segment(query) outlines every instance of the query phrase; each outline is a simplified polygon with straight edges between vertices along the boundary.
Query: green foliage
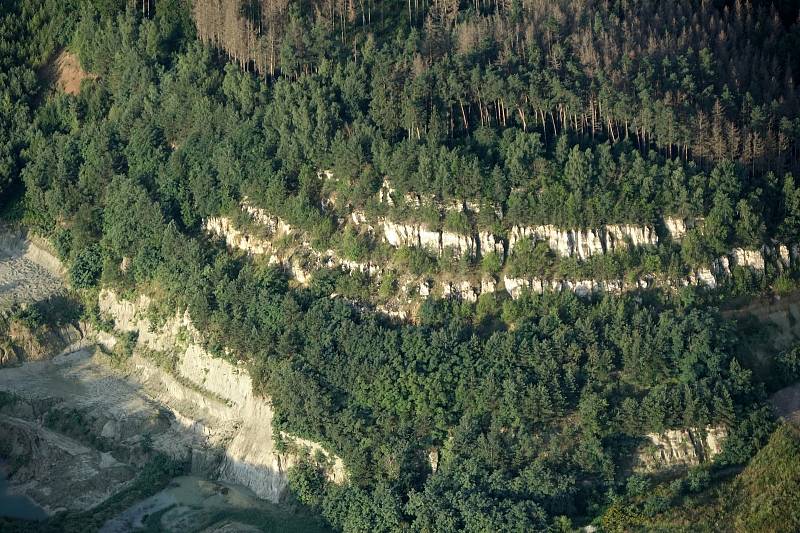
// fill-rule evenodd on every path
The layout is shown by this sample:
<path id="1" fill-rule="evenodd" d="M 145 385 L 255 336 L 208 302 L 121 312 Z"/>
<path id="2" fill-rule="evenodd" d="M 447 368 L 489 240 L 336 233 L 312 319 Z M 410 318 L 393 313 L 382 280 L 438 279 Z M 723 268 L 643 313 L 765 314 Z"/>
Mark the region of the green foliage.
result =
<path id="1" fill-rule="evenodd" d="M 800 491 L 800 465 L 796 459 L 800 454 L 800 434 L 797 428 L 783 423 L 774 433 L 767 444 L 756 456 L 737 480 L 739 495 L 733 523 L 734 528 L 739 531 L 794 531 L 800 528 L 800 508 L 796 496 Z"/>
<path id="2" fill-rule="evenodd" d="M 790 349 L 779 352 L 775 357 L 775 373 L 779 381 L 783 385 L 789 385 L 800 380 L 800 344 L 799 344 Z"/>
<path id="3" fill-rule="evenodd" d="M 363 261 L 369 257 L 370 246 L 367 238 L 354 232 L 349 226 L 341 235 L 341 240 L 339 243 L 338 248 L 344 258 L 354 261 Z"/>
<path id="4" fill-rule="evenodd" d="M 30 330 L 34 330 L 45 324 L 44 318 L 38 306 L 33 305 L 20 310 L 12 316 L 12 320 L 18 321 L 20 323 Z"/>
<path id="5" fill-rule="evenodd" d="M 481 268 L 483 272 L 492 275 L 498 275 L 502 268 L 502 259 L 497 252 L 492 251 L 483 255 L 481 262 Z"/>
<path id="6" fill-rule="evenodd" d="M 118 342 L 114 349 L 114 353 L 119 357 L 126 359 L 131 358 L 137 345 L 138 334 L 134 332 L 122 332 L 118 334 Z"/>
<path id="7" fill-rule="evenodd" d="M 473 235 L 476 229 L 504 232 L 517 223 L 589 227 L 615 222 L 654 224 L 664 213 L 706 218 L 681 244 L 590 259 L 557 258 L 545 243 L 521 240 L 508 261 L 510 274 L 526 278 L 550 274 L 615 279 L 623 275 L 683 273 L 685 266 L 699 267 L 737 244 L 754 245 L 772 236 L 795 238 L 800 199 L 790 174 L 781 181 L 755 168 L 784 170 L 797 150 L 794 125 L 780 127 L 781 149 L 727 163 L 729 145 L 744 146 L 724 108 L 705 123 L 717 95 L 731 108 L 741 102 L 750 152 L 775 133 L 776 116 L 795 117 L 790 98 L 781 107 L 777 89 L 761 101 L 719 85 L 735 71 L 746 77 L 758 69 L 730 69 L 715 63 L 723 54 L 682 49 L 657 57 L 647 51 L 618 58 L 625 75 L 609 76 L 596 65 L 589 70 L 572 49 L 575 41 L 555 16 L 539 21 L 524 9 L 514 16 L 533 25 L 528 49 L 475 38 L 481 25 L 510 16 L 503 7 L 460 14 L 435 31 L 442 14 L 421 25 L 425 9 L 387 11 L 382 31 L 361 39 L 362 27 L 312 18 L 328 11 L 288 9 L 276 26 L 281 32 L 268 82 L 220 62 L 217 53 L 192 38 L 186 3 L 164 1 L 150 18 L 108 2 L 81 10 L 72 42 L 83 66 L 99 76 L 77 95 L 45 97 L 33 116 L 16 92 L 11 147 L 0 177 L 22 170 L 29 218 L 54 235 L 60 255 L 70 260 L 70 280 L 77 288 L 92 289 L 99 280 L 127 288 L 155 288 L 171 309 L 187 309 L 213 352 L 227 348 L 249 362 L 256 390 L 269 395 L 275 409 L 274 427 L 321 442 L 346 461 L 350 483 L 331 485 L 312 462 L 301 463 L 290 476 L 298 497 L 340 530 L 521 531 L 571 528 L 569 520 L 601 514 L 606 530 L 636 529 L 706 483 L 702 473 L 648 495 L 640 479 L 627 483 L 630 493 L 647 499 L 631 508 L 611 498 L 623 479 L 630 437 L 671 428 L 725 423 L 731 432 L 720 464 L 743 464 L 763 445 L 772 428 L 758 385 L 736 358 L 737 333 L 695 293 L 631 295 L 582 300 L 570 294 L 527 295 L 513 301 L 485 294 L 475 306 L 431 298 L 420 308 L 418 324 L 393 325 L 347 301 L 368 298 L 371 279 L 334 270 L 319 269 L 307 289 L 290 290 L 285 274 L 207 244 L 201 221 L 237 207 L 244 196 L 304 231 L 319 250 L 335 243 L 345 257 L 360 260 L 377 250 L 374 242 L 336 220 L 343 205 L 405 216 L 436 228 Z M 398 248 L 389 267 L 422 277 L 475 267 L 463 258 L 437 258 L 424 248 Z M 602 36 L 619 27 L 620 16 L 599 5 L 596 18 L 575 21 Z M 428 199 L 444 203 L 469 200 L 483 207 L 477 217 L 454 209 L 443 215 Z M 374 205 L 381 176 L 389 176 L 398 206 Z M 765 281 L 737 268 L 733 282 L 742 292 L 760 288 Z M 174 465 L 161 463 L 140 479 L 162 486 Z M 502 258 L 490 252 L 481 259 L 485 273 L 500 275 Z M 201 19 L 197 24 L 203 40 L 228 39 Z M 379 290 L 385 299 L 397 289 L 393 275 L 386 275 Z M 140 483 L 112 502 L 109 509 L 146 490 Z M 675 3 L 652 2 L 639 9 L 660 14 Z M 763 44 L 765 39 L 748 25 L 730 26 Z M 122 335 L 119 352 L 129 356 L 137 339 Z M 680 124 L 665 97 L 683 99 Z M 336 186 L 316 176 L 320 168 L 335 169 Z M 78 519 L 71 515 L 53 522 L 75 531 Z M 672 158 L 672 151 L 690 144 L 693 157 Z M 333 188 L 340 193 L 335 206 L 322 202 Z M 457 41 L 462 49 L 449 54 L 443 48 Z M 638 33 L 618 30 L 620 40 Z M 95 306 L 86 315 L 100 322 Z"/>
<path id="8" fill-rule="evenodd" d="M 62 261 L 66 261 L 70 257 L 72 249 L 73 239 L 72 233 L 69 230 L 61 229 L 52 236 L 51 241 L 59 257 Z"/>
<path id="9" fill-rule="evenodd" d="M 379 290 L 379 294 L 380 298 L 387 299 L 394 295 L 397 290 L 397 278 L 396 274 L 392 271 L 385 274 L 381 280 Z"/>
<path id="10" fill-rule="evenodd" d="M 403 271 L 407 271 L 416 276 L 435 273 L 437 270 L 437 259 L 427 249 L 418 247 L 399 247 L 394 254 L 394 262 L 396 267 Z"/>
<path id="11" fill-rule="evenodd" d="M 531 238 L 520 240 L 516 245 L 509 261 L 510 273 L 512 277 L 524 278 L 539 277 L 545 276 L 550 272 L 556 261 L 554 252 L 550 248 L 547 242 L 542 241 L 534 242 Z"/>
<path id="12" fill-rule="evenodd" d="M 0 10 L 0 87 L 0 208 L 4 208 L 8 201 L 18 196 L 19 181 L 18 177 L 23 164 L 22 153 L 27 145 L 26 132 L 31 121 L 31 109 L 35 104 L 39 88 L 36 71 L 60 45 L 64 44 L 73 26 L 74 17 L 68 14 L 75 8 L 75 1 L 69 0 L 62 2 L 54 0 L 26 0 L 16 2 L 4 1 Z"/>
<path id="13" fill-rule="evenodd" d="M 773 291 L 778 295 L 784 296 L 789 294 L 797 288 L 797 282 L 788 275 L 784 273 L 777 277 L 774 281 L 772 287 Z"/>
<path id="14" fill-rule="evenodd" d="M 93 245 L 78 252 L 69 267 L 70 284 L 77 289 L 86 289 L 96 286 L 103 268 L 102 259 L 99 246 Z"/>

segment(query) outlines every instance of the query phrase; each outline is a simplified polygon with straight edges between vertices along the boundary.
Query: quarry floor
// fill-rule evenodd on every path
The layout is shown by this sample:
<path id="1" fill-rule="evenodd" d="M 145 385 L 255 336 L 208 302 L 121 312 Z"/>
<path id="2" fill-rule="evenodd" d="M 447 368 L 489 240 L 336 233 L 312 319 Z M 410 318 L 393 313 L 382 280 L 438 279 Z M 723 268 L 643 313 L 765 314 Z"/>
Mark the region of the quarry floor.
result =
<path id="1" fill-rule="evenodd" d="M 35 302 L 43 299 L 63 289 L 62 281 L 51 271 L 31 258 L 27 247 L 21 246 L 7 247 L 0 246 L 0 310 L 16 303 Z"/>
<path id="2" fill-rule="evenodd" d="M 274 504 L 258 498 L 250 489 L 204 475 L 207 469 L 202 460 L 207 449 L 210 462 L 217 456 L 209 445 L 209 431 L 215 430 L 201 425 L 190 425 L 160 400 L 159 391 L 149 390 L 87 338 L 51 358 L 0 368 L 0 512 L 0 516 L 11 516 L 22 506 L 28 510 L 17 517 L 46 519 L 59 513 L 93 513 L 130 487 L 155 450 L 176 457 L 186 456 L 191 474 L 173 479 L 167 487 L 117 512 L 99 527 L 106 533 L 145 530 L 186 532 L 325 531 L 319 520 L 293 505 Z M 41 250 L 20 239 L 0 234 L 0 308 L 39 301 L 64 290 L 60 269 Z"/>

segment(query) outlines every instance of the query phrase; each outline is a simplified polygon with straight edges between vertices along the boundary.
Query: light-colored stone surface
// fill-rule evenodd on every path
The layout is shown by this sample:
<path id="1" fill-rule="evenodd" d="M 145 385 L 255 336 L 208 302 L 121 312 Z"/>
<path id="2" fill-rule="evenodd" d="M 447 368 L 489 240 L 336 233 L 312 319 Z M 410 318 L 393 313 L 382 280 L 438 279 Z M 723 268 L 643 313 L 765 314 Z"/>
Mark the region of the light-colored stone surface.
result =
<path id="1" fill-rule="evenodd" d="M 736 265 L 742 267 L 751 268 L 758 271 L 763 271 L 765 268 L 765 264 L 763 252 L 760 250 L 745 249 L 739 248 L 735 248 L 732 253 Z"/>
<path id="2" fill-rule="evenodd" d="M 704 285 L 710 288 L 716 288 L 717 284 L 716 278 L 713 274 L 710 269 L 698 269 L 695 274 L 695 278 L 698 284 Z"/>
<path id="3" fill-rule="evenodd" d="M 3 232 L 0 228 L 0 309 L 15 304 L 20 304 L 38 301 L 63 291 L 64 287 L 62 279 L 63 269 L 57 259 L 44 247 L 30 240 L 20 233 L 16 232 Z"/>
<path id="4" fill-rule="evenodd" d="M 706 268 L 700 268 L 681 279 L 665 279 L 654 274 L 646 274 L 635 280 L 593 280 L 521 278 L 513 279 L 504 274 L 505 289 L 513 298 L 517 298 L 527 290 L 537 293 L 569 290 L 583 297 L 602 292 L 617 294 L 627 291 L 660 287 L 674 289 L 689 286 L 698 286 L 715 289 L 724 278 L 730 276 L 734 265 L 764 271 L 768 259 L 787 268 L 800 251 L 797 246 L 775 244 L 758 250 L 738 248 L 716 259 Z M 654 246 L 658 244 L 658 237 L 653 227 L 628 224 L 611 224 L 595 229 L 580 230 L 562 229 L 551 225 L 535 226 L 514 226 L 508 237 L 508 254 L 521 239 L 547 242 L 549 247 L 560 256 L 585 260 L 597 255 L 621 251 L 630 246 Z M 379 218 L 374 226 L 370 224 L 364 211 L 354 211 L 347 221 L 362 230 L 374 235 L 376 226 L 387 244 L 394 247 L 422 247 L 437 255 L 448 253 L 477 257 L 487 252 L 495 252 L 503 259 L 506 255 L 504 240 L 488 232 L 466 235 L 443 231 L 433 231 L 419 223 L 397 223 L 385 218 Z M 340 267 L 346 271 L 367 273 L 379 281 L 384 273 L 381 265 L 344 260 L 332 250 L 317 252 L 305 241 L 303 252 L 306 258 L 302 265 L 294 258 L 282 261 L 290 274 L 301 284 L 308 284 L 315 270 L 322 267 Z M 407 286 L 400 287 L 405 295 L 413 293 L 421 297 L 438 295 L 475 302 L 480 294 L 495 291 L 491 283 L 472 284 L 468 279 L 449 279 L 429 280 L 417 278 L 408 280 Z M 224 237 L 230 246 L 257 255 L 269 252 L 272 244 L 240 233 L 227 219 L 209 219 L 208 230 Z M 702 220 L 689 221 L 669 216 L 663 220 L 671 239 L 679 240 L 690 226 L 702 225 Z M 244 208 L 257 220 L 278 231 L 289 226 L 260 210 L 246 204 Z M 452 210 L 469 210 L 466 203 L 457 202 L 446 208 Z M 406 302 L 392 302 L 390 306 L 413 304 L 413 296 Z M 269 261 L 281 263 L 277 257 L 271 256 Z"/>
<path id="5" fill-rule="evenodd" d="M 235 227 L 231 220 L 225 217 L 209 217 L 205 222 L 205 229 L 209 232 L 220 237 L 224 238 L 226 243 L 230 248 L 242 250 L 249 254 L 258 255 L 272 254 L 272 247 L 270 241 L 253 237 L 241 231 Z"/>
<path id="6" fill-rule="evenodd" d="M 678 241 L 684 237 L 687 231 L 687 225 L 685 219 L 676 217 L 665 217 L 663 220 L 667 232 L 673 241 Z"/>
<path id="7" fill-rule="evenodd" d="M 442 287 L 442 298 L 453 298 L 472 303 L 476 302 L 481 289 L 480 286 L 474 286 L 469 280 L 464 280 L 459 282 L 455 281 L 451 282 L 445 282 Z"/>
<path id="8" fill-rule="evenodd" d="M 703 429 L 695 428 L 669 430 L 658 434 L 654 433 L 645 435 L 649 442 L 639 451 L 636 458 L 636 469 L 643 471 L 661 471 L 676 468 L 695 466 L 711 460 L 722 451 L 722 446 L 728 434 L 727 429 L 722 426 L 713 427 L 709 426 Z"/>
<path id="9" fill-rule="evenodd" d="M 596 229 L 578 230 L 558 228 L 552 225 L 543 225 L 539 226 L 513 226 L 509 238 L 509 252 L 521 240 L 530 238 L 536 241 L 545 241 L 554 252 L 563 257 L 575 257 L 581 260 L 585 260 L 593 256 L 625 249 L 629 243 L 633 246 L 655 246 L 658 242 L 658 238 L 654 228 L 647 226 L 621 225 L 608 225 Z"/>
<path id="10" fill-rule="evenodd" d="M 778 246 L 778 253 L 780 261 L 782 267 L 789 267 L 791 263 L 791 259 L 789 247 L 783 244 Z"/>
<path id="11" fill-rule="evenodd" d="M 203 422 L 211 433 L 215 434 L 216 419 L 221 422 L 223 427 L 219 445 L 224 449 L 219 475 L 222 479 L 247 486 L 261 497 L 276 501 L 280 499 L 287 486 L 286 471 L 296 460 L 295 456 L 277 453 L 273 440 L 272 423 L 273 412 L 268 399 L 253 394 L 251 378 L 244 367 L 212 356 L 202 346 L 200 336 L 185 313 L 168 319 L 163 327 L 154 329 L 144 315 L 150 302 L 143 296 L 135 303 L 122 300 L 110 291 L 101 291 L 100 304 L 102 312 L 114 318 L 116 328 L 122 331 L 137 331 L 139 345 L 156 351 L 173 351 L 177 359 L 175 378 L 140 361 L 140 377 L 147 381 L 157 379 L 160 383 L 149 388 L 157 393 L 159 401 L 181 413 L 186 419 Z M 345 478 L 344 466 L 339 458 L 332 458 L 331 478 L 338 481 Z M 198 406 L 204 409 L 198 417 L 194 409 Z M 183 382 L 187 382 L 194 387 L 187 388 Z M 203 413 L 210 416 L 208 424 Z"/>

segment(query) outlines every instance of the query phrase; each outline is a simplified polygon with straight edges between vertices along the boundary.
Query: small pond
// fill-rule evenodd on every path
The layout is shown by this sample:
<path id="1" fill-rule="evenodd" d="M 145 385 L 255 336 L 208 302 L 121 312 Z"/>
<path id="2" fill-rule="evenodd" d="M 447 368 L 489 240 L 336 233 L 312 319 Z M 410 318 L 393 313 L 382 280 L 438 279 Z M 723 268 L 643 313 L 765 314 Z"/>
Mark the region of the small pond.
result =
<path id="1" fill-rule="evenodd" d="M 32 500 L 25 496 L 10 494 L 8 491 L 8 483 L 2 462 L 0 462 L 0 517 L 6 517 L 29 520 L 42 520 L 48 517 L 45 511 L 33 502 Z"/>

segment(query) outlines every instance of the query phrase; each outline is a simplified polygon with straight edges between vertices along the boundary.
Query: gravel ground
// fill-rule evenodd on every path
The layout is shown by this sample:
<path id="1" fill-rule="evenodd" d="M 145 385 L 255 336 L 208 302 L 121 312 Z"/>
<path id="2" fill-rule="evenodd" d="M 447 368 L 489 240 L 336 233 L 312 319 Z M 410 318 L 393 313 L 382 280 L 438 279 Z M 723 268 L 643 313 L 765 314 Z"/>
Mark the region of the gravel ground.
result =
<path id="1" fill-rule="evenodd" d="M 24 242 L 16 243 L 0 240 L 0 310 L 8 307 L 15 303 L 25 303 L 41 300 L 64 289 L 64 285 L 59 276 L 32 258 L 36 255 L 31 252 L 32 245 Z"/>

